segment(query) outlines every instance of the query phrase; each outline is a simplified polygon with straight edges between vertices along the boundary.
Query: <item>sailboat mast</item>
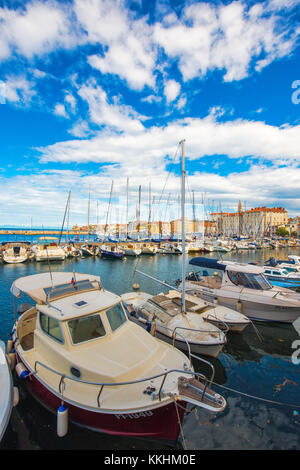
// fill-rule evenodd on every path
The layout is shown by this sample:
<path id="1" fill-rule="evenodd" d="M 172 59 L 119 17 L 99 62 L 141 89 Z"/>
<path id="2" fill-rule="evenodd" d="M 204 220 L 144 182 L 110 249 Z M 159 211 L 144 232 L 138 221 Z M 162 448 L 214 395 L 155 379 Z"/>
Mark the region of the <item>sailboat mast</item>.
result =
<path id="1" fill-rule="evenodd" d="M 129 225 L 128 216 L 128 205 L 129 189 L 129 179 L 127 176 L 126 193 L 126 242 L 128 239 L 128 223 Z"/>
<path id="2" fill-rule="evenodd" d="M 184 146 L 185 140 L 181 140 L 182 152 L 182 160 L 181 183 L 181 206 L 182 228 L 182 286 L 181 307 L 181 313 L 185 313 L 185 265 L 186 261 L 185 246 L 185 161 Z"/>
<path id="3" fill-rule="evenodd" d="M 87 220 L 88 228 L 88 241 L 90 238 L 90 187 L 89 185 L 89 189 L 88 204 L 88 222 Z"/>

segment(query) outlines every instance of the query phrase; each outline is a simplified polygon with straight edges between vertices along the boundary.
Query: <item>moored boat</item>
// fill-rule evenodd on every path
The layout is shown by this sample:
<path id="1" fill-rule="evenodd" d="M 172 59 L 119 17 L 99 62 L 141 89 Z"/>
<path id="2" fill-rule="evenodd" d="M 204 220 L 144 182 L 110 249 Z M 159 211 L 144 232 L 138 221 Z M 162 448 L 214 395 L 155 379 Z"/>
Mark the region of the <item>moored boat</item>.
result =
<path id="1" fill-rule="evenodd" d="M 187 280 L 185 286 L 188 291 L 191 290 L 205 300 L 212 302 L 216 301 L 220 304 L 239 311 L 251 319 L 259 321 L 273 321 L 291 323 L 295 321 L 300 315 L 300 295 L 291 290 L 272 285 L 265 276 L 263 267 L 226 260 L 215 260 L 203 257 L 197 257 L 190 260 L 190 264 L 223 272 L 223 276 L 217 275 L 202 276 L 198 281 L 191 281 Z"/>
<path id="2" fill-rule="evenodd" d="M 53 272 L 34 275 L 17 279 L 10 288 L 13 295 L 20 297 L 23 292 L 37 302 L 17 319 L 13 329 L 13 338 L 17 359 L 16 372 L 24 379 L 28 389 L 43 405 L 57 414 L 59 436 L 66 435 L 69 420 L 83 427 L 110 434 L 156 438 L 171 441 L 177 440 L 188 402 L 216 413 L 224 410 L 226 403 L 223 397 L 213 391 L 211 385 L 203 375 L 194 371 L 190 358 L 175 348 L 155 338 L 133 322 L 129 322 L 120 297 L 103 289 L 100 278 L 92 275 L 62 272 Z"/>
<path id="3" fill-rule="evenodd" d="M 2 245 L 3 246 L 2 251 L 2 258 L 4 262 L 10 264 L 23 263 L 29 259 L 30 251 L 30 242 L 3 242 Z"/>
<path id="4" fill-rule="evenodd" d="M 55 237 L 40 237 L 38 240 L 38 244 L 32 247 L 32 249 L 36 261 L 60 261 L 66 259 L 66 254 L 63 248 L 58 245 L 58 239 Z"/>

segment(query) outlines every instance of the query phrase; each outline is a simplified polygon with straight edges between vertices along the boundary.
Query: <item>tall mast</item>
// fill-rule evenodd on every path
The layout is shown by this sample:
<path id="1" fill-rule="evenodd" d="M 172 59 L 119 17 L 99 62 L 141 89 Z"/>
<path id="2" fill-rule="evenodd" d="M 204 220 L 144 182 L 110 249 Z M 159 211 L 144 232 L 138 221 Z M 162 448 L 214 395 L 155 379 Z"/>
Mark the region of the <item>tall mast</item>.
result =
<path id="1" fill-rule="evenodd" d="M 112 197 L 113 189 L 113 182 L 112 180 L 110 195 L 109 203 L 108 208 L 106 219 L 105 230 L 105 236 L 107 232 L 108 222 L 109 219 L 108 219 L 110 211 Z"/>
<path id="2" fill-rule="evenodd" d="M 128 204 L 129 188 L 129 179 L 127 176 L 126 193 L 126 240 L 128 240 L 128 223 L 129 225 L 128 216 Z"/>
<path id="3" fill-rule="evenodd" d="M 88 228 L 88 241 L 90 238 L 90 187 L 89 185 L 89 190 L 88 205 L 88 222 L 87 220 Z"/>
<path id="4" fill-rule="evenodd" d="M 181 313 L 185 313 L 185 265 L 186 261 L 185 248 L 185 163 L 184 146 L 185 140 L 181 140 L 182 152 L 182 157 L 181 192 L 181 206 L 182 228 L 182 286 L 181 307 Z"/>
<path id="5" fill-rule="evenodd" d="M 148 227 L 148 237 L 150 240 L 151 236 L 151 181 L 149 184 L 149 210 Z"/>

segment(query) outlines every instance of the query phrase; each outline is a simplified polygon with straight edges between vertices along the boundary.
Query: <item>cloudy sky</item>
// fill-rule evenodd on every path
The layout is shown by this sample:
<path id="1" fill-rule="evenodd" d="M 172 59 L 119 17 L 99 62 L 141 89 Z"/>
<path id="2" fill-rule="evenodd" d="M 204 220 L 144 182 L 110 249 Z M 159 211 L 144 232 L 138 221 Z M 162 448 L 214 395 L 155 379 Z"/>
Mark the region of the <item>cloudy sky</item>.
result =
<path id="1" fill-rule="evenodd" d="M 147 219 L 151 200 L 152 217 L 167 220 L 178 216 L 178 196 L 180 189 L 180 140 L 185 139 L 187 182 L 187 207 L 191 210 L 193 196 L 197 217 L 201 217 L 203 200 L 207 211 L 236 211 L 239 199 L 247 209 L 263 205 L 285 207 L 291 216 L 300 215 L 300 0 L 235 1 L 131 0 L 1 0 L 0 8 L 0 225 L 61 226 L 68 194 L 71 190 L 70 224 L 86 224 L 89 193 L 90 197 L 90 223 L 105 223 L 112 186 L 112 219 L 125 224 L 126 213 L 127 181 L 129 190 L 129 219 L 135 217 L 138 194 L 141 186 L 141 215 Z"/>

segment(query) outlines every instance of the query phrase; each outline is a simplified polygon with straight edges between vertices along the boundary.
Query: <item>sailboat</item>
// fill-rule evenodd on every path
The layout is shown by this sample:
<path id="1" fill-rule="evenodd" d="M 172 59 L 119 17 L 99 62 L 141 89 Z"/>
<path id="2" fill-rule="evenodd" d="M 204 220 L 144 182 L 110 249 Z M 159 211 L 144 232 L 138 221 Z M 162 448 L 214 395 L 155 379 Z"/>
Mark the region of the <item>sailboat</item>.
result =
<path id="1" fill-rule="evenodd" d="M 152 323 L 160 338 L 167 342 L 174 341 L 174 334 L 176 339 L 175 343 L 178 348 L 185 350 L 189 350 L 201 354 L 217 357 L 227 341 L 225 333 L 215 325 L 205 321 L 203 317 L 190 309 L 186 310 L 185 291 L 183 286 L 179 304 L 174 302 L 167 294 L 159 294 L 158 296 L 140 295 L 140 293 L 131 293 L 123 294 L 122 298 L 125 304 L 128 308 L 129 314 L 134 310 L 137 314 L 129 317 L 140 324 Z M 182 282 L 185 283 L 185 264 L 186 260 L 185 237 L 185 170 L 184 147 L 184 141 L 181 141 L 182 151 L 181 192 L 182 232 Z M 151 277 L 139 271 L 135 270 L 137 272 L 151 278 Z"/>

